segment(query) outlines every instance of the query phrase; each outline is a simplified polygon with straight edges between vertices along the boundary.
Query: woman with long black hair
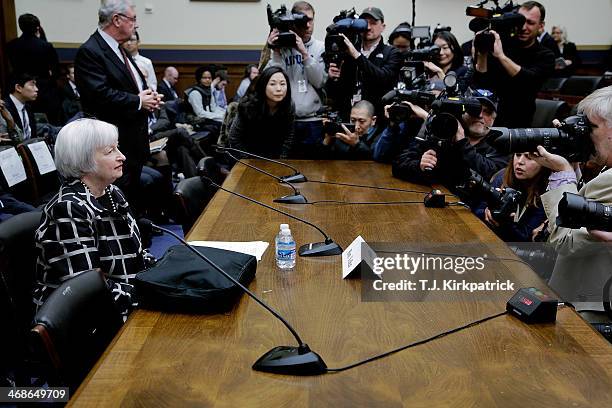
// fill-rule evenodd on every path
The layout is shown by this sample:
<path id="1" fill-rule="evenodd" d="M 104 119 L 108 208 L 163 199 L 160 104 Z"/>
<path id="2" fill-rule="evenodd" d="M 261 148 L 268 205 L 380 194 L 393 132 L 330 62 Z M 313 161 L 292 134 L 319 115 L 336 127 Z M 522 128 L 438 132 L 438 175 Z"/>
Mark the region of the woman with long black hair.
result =
<path id="1" fill-rule="evenodd" d="M 290 156 L 293 147 L 294 135 L 294 109 L 291 98 L 291 91 L 288 77 L 281 67 L 268 67 L 255 80 L 255 84 L 247 94 L 242 98 L 238 107 L 238 113 L 231 126 L 229 133 L 229 142 L 231 147 L 271 158 L 286 158 Z"/>

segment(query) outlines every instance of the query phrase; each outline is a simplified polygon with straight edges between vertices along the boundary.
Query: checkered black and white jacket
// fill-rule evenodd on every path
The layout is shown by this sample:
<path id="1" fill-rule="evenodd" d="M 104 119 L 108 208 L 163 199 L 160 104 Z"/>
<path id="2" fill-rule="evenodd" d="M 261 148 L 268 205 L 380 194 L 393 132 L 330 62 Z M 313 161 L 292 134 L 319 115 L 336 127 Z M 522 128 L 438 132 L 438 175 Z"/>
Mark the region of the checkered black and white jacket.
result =
<path id="1" fill-rule="evenodd" d="M 59 286 L 62 282 L 90 269 L 100 268 L 107 278 L 115 299 L 121 311 L 125 314 L 135 305 L 135 299 L 132 299 L 133 287 L 130 283 L 135 274 L 144 268 L 140 233 L 136 221 L 130 212 L 128 203 L 119 188 L 111 184 L 110 191 L 118 211 L 113 213 L 111 203 L 106 194 L 96 199 L 78 179 L 62 185 L 58 194 L 45 206 L 41 225 L 36 232 L 36 243 L 38 252 L 37 271 L 34 294 L 34 300 L 37 309 L 55 288 Z"/>

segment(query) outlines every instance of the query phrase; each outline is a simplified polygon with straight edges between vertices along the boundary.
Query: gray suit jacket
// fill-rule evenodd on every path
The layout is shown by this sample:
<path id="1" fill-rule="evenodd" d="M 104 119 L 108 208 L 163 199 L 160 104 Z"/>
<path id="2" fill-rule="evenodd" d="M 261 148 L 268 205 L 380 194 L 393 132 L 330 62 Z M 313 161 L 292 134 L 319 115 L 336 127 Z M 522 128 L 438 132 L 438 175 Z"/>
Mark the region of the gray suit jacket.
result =
<path id="1" fill-rule="evenodd" d="M 600 243 L 589 234 L 586 228 L 576 229 L 561 228 L 556 225 L 556 219 L 558 215 L 558 204 L 562 198 L 564 192 L 578 193 L 588 199 L 607 205 L 612 205 L 612 169 L 609 169 L 585 185 L 578 192 L 575 184 L 569 184 L 563 185 L 542 195 L 541 200 L 549 222 L 550 237 L 549 242 L 555 244 L 558 255 L 554 270 L 548 285 L 559 294 L 564 300 L 573 304 L 577 310 L 603 310 L 602 295 L 602 288 L 612 272 L 612 250 L 609 244 Z"/>

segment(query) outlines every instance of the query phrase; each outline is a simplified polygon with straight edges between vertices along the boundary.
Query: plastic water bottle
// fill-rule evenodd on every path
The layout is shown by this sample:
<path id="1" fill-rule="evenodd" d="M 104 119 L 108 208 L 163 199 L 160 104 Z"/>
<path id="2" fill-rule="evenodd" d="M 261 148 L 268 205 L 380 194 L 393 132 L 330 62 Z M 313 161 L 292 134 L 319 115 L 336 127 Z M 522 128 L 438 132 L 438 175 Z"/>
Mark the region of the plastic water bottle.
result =
<path id="1" fill-rule="evenodd" d="M 290 269 L 294 267 L 296 262 L 296 245 L 289 228 L 288 224 L 281 224 L 279 234 L 277 235 L 275 244 L 276 248 L 276 262 L 278 267 L 282 269 Z"/>

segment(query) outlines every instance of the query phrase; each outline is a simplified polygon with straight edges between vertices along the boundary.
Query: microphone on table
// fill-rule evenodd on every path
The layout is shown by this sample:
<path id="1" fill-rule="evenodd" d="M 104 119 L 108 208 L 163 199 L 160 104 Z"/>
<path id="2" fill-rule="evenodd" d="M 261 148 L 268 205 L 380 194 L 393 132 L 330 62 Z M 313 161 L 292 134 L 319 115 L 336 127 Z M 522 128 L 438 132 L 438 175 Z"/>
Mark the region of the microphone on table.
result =
<path id="1" fill-rule="evenodd" d="M 342 252 L 342 248 L 336 243 L 318 226 L 308 221 L 293 215 L 241 194 L 224 188 L 212 180 L 200 170 L 200 177 L 203 182 L 216 188 L 261 206 L 313 227 L 323 235 L 325 239 L 323 242 L 316 242 L 303 245 L 299 248 L 298 253 L 300 256 L 307 257 L 340 255 Z"/>
<path id="2" fill-rule="evenodd" d="M 292 188 L 295 194 L 291 195 L 287 195 L 273 200 L 274 202 L 288 204 L 304 204 L 308 202 L 308 201 L 299 191 L 293 184 L 287 181 L 282 178 L 268 172 L 255 166 L 245 162 L 231 154 L 229 150 L 220 150 L 238 163 L 253 169 L 259 172 L 275 179 L 280 183 L 285 184 Z"/>
<path id="3" fill-rule="evenodd" d="M 293 175 L 279 177 L 284 181 L 290 183 L 300 183 L 308 181 L 306 177 L 296 168 L 288 164 L 282 162 L 241 150 L 229 147 L 217 146 L 217 149 L 223 151 L 230 151 L 235 152 L 251 157 L 259 159 L 273 163 L 278 164 L 282 166 L 287 167 L 294 171 Z"/>
<path id="4" fill-rule="evenodd" d="M 161 227 L 142 217 L 138 222 L 152 229 L 164 232 L 172 236 L 184 245 L 195 254 L 236 285 L 244 292 L 275 317 L 282 322 L 285 327 L 289 330 L 299 345 L 298 347 L 292 346 L 278 346 L 273 348 L 258 359 L 252 367 L 254 370 L 281 374 L 296 375 L 315 375 L 327 373 L 327 366 L 321 357 L 315 352 L 311 351 L 308 345 L 302 341 L 298 334 L 295 330 L 281 315 L 233 277 L 171 230 Z"/>

